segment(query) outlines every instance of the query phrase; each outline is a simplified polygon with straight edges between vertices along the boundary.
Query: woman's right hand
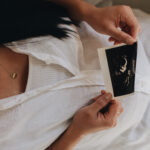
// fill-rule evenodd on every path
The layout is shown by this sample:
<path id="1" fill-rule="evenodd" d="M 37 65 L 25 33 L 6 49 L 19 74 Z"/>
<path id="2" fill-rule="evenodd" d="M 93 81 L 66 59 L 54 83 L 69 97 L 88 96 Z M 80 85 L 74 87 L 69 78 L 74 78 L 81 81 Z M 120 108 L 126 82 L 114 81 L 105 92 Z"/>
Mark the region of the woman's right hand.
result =
<path id="1" fill-rule="evenodd" d="M 86 134 L 95 132 L 103 130 L 114 127 L 116 126 L 117 120 L 119 116 L 123 111 L 123 109 L 121 105 L 121 102 L 117 100 L 112 100 L 112 94 L 108 93 L 107 93 L 104 91 L 101 92 L 103 93 L 99 96 L 93 99 L 94 101 L 93 103 L 80 109 L 76 114 L 73 119 L 73 121 L 71 125 L 72 130 L 76 130 L 76 134 L 82 135 L 86 135 Z M 105 112 L 104 113 L 100 112 L 104 107 L 108 105 L 109 104 L 108 110 Z"/>
<path id="2" fill-rule="evenodd" d="M 118 116 L 123 112 L 123 109 L 121 105 L 121 102 L 116 100 L 112 100 L 112 95 L 109 93 L 104 92 L 106 91 L 102 91 L 100 96 L 97 97 L 92 100 L 96 101 L 94 102 L 90 105 L 84 107 L 79 110 L 74 117 L 72 123 L 66 131 L 46 150 L 72 150 L 73 147 L 81 140 L 82 136 L 86 135 L 86 134 L 95 132 L 110 128 L 115 126 L 117 121 Z M 103 112 L 104 113 L 100 112 L 104 107 L 108 105 L 109 104 L 108 110 Z"/>

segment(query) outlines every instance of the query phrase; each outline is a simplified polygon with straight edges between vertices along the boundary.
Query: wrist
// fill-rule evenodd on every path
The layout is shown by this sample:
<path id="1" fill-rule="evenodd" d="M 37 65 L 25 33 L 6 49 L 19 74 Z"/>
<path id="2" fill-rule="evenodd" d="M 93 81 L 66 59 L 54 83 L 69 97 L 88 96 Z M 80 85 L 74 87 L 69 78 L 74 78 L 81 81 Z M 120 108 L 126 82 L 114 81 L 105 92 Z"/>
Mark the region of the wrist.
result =
<path id="1" fill-rule="evenodd" d="M 87 21 L 89 15 L 90 17 L 92 10 L 96 8 L 94 5 L 88 3 L 83 0 L 77 0 L 73 3 L 71 4 L 73 5 L 67 6 L 68 11 L 70 12 L 71 18 L 77 21 Z"/>
<path id="2" fill-rule="evenodd" d="M 104 15 L 103 12 L 103 8 L 97 8 L 97 7 L 93 5 L 89 5 L 86 9 L 83 14 L 83 17 L 84 21 L 85 21 L 90 24 L 91 22 L 95 22 L 96 19 L 97 21 L 97 15 L 99 19 L 100 18 L 101 18 L 101 20 Z"/>
<path id="3" fill-rule="evenodd" d="M 82 3 L 85 3 L 81 6 L 80 11 L 80 16 L 82 17 L 82 21 L 84 21 L 88 22 L 89 18 L 91 18 L 92 15 L 93 17 L 93 12 L 97 9 L 96 6 L 93 5 L 85 2 Z"/>
<path id="4" fill-rule="evenodd" d="M 59 149 L 64 150 L 70 150 L 81 140 L 82 136 L 83 135 L 78 134 L 78 131 L 77 133 L 75 129 L 71 124 L 68 129 L 52 144 L 47 150 L 61 150 Z"/>
<path id="5" fill-rule="evenodd" d="M 72 123 L 67 130 L 66 133 L 66 135 L 70 138 L 76 140 L 81 140 L 79 139 L 83 138 L 84 135 L 80 132 L 82 131 L 79 131 Z"/>

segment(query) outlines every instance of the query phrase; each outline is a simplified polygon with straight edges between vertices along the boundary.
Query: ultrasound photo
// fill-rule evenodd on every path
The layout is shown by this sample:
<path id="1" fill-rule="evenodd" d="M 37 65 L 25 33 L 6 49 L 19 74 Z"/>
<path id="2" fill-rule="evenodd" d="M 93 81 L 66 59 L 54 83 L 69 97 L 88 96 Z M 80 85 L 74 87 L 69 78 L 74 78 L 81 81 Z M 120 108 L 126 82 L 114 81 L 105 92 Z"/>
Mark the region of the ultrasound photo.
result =
<path id="1" fill-rule="evenodd" d="M 134 92 L 135 76 L 136 65 L 137 49 L 137 43 L 132 44 L 134 45 L 124 45 L 122 46 L 109 49 L 105 49 L 107 50 L 105 51 L 108 64 L 109 71 L 112 85 L 114 96 L 116 97 L 133 93 Z"/>

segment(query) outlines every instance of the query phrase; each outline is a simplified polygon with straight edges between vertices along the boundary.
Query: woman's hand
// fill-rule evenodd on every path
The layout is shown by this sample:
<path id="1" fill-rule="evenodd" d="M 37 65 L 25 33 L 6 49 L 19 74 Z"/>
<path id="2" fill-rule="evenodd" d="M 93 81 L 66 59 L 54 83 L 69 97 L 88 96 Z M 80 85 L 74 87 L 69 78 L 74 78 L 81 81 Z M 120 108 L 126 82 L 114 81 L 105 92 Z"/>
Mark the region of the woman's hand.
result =
<path id="1" fill-rule="evenodd" d="M 140 27 L 138 22 L 132 11 L 132 9 L 128 6 L 123 5 L 107 7 L 102 8 L 98 8 L 93 5 L 88 3 L 83 0 L 49 0 L 51 1 L 59 4 L 62 5 L 67 8 L 70 13 L 71 18 L 78 21 L 85 21 L 93 27 L 96 31 L 110 36 L 110 41 L 114 41 L 115 43 L 113 44 L 124 43 L 129 44 L 133 44 L 136 40 L 137 36 L 140 31 Z M 121 30 L 117 30 L 119 26 Z"/>
<path id="2" fill-rule="evenodd" d="M 102 91 L 101 95 L 93 99 L 94 101 L 93 103 L 87 106 L 80 109 L 76 114 L 73 119 L 73 121 L 71 125 L 69 127 L 53 144 L 48 148 L 45 150 L 72 150 L 73 147 L 81 140 L 83 136 L 87 135 L 88 133 L 92 133 L 97 131 L 101 131 L 116 126 L 118 116 L 123 112 L 123 109 L 121 105 L 121 102 L 116 100 L 112 100 L 112 95 L 109 93 L 104 92 L 106 91 Z M 105 109 L 107 105 L 108 107 L 108 111 L 107 108 L 104 112 L 104 107 Z"/>
<path id="3" fill-rule="evenodd" d="M 109 93 L 104 92 L 106 91 L 102 91 L 102 95 L 101 95 L 94 99 L 95 102 L 79 110 L 75 116 L 72 123 L 72 130 L 76 130 L 76 134 L 82 135 L 86 135 L 86 134 L 95 132 L 114 127 L 115 125 L 116 127 L 118 117 L 123 111 L 123 109 L 121 105 L 121 102 L 117 100 L 112 100 L 112 95 Z M 102 111 L 104 107 L 108 106 L 109 103 L 109 105 L 108 110 L 104 110 L 106 111 L 102 113 L 101 111 Z"/>
<path id="4" fill-rule="evenodd" d="M 96 31 L 110 36 L 111 38 L 108 40 L 116 42 L 115 43 L 115 44 L 122 43 L 133 44 L 136 40 L 137 36 L 140 31 L 140 27 L 138 22 L 132 11 L 132 9 L 128 6 L 120 5 L 122 6 L 116 6 L 100 8 L 92 7 L 89 9 L 85 10 L 84 15 L 84 20 L 88 22 Z M 119 27 L 122 30 L 118 30 Z"/>

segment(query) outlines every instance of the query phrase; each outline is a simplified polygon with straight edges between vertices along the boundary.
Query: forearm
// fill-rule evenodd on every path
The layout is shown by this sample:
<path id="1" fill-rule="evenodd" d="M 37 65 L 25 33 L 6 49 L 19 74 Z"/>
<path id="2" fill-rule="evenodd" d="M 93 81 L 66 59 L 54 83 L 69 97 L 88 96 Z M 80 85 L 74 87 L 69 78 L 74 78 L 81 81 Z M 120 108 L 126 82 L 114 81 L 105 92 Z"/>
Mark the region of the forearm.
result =
<path id="1" fill-rule="evenodd" d="M 91 10 L 95 8 L 96 7 L 88 3 L 83 0 L 48 0 L 50 1 L 58 4 L 61 5 L 66 8 L 69 12 L 72 18 L 73 19 L 79 21 L 86 21 L 87 16 L 91 14 L 87 14 L 91 11 L 88 10 Z"/>
<path id="2" fill-rule="evenodd" d="M 75 130 L 71 125 L 62 136 L 57 140 L 48 148 L 45 150 L 72 150 L 73 147 L 81 140 L 82 136 L 79 132 L 78 134 L 78 131 L 75 131 Z"/>

